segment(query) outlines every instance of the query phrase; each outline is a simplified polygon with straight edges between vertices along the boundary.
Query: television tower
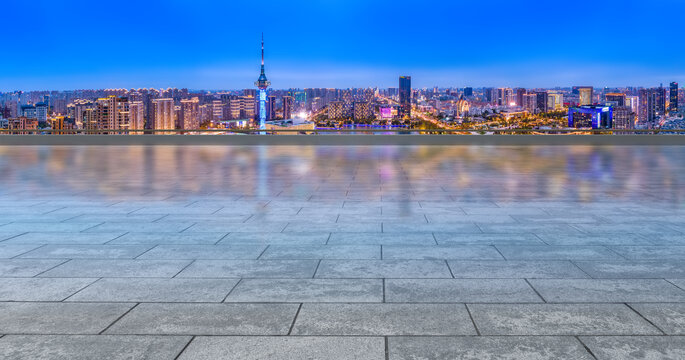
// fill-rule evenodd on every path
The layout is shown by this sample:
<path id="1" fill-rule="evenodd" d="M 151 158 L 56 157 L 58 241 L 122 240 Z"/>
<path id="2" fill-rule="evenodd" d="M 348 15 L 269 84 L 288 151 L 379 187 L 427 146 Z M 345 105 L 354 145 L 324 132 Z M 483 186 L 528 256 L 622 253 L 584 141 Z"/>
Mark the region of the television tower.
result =
<path id="1" fill-rule="evenodd" d="M 266 127 L 266 102 L 267 98 L 266 91 L 271 83 L 267 79 L 265 74 L 264 61 L 264 38 L 262 32 L 261 53 L 261 73 L 258 79 L 255 83 L 255 85 L 259 90 L 259 129 L 263 131 Z"/>

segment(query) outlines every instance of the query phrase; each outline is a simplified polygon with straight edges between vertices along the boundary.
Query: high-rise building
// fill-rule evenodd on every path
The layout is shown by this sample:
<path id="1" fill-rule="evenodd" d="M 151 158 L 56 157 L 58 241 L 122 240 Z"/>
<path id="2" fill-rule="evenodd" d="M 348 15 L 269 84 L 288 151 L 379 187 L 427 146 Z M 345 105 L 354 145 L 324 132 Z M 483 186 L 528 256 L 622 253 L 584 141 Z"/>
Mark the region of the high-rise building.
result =
<path id="1" fill-rule="evenodd" d="M 568 126 L 572 128 L 612 129 L 613 112 L 611 107 L 589 105 L 589 106 L 572 107 L 569 109 L 568 122 Z"/>
<path id="2" fill-rule="evenodd" d="M 612 105 L 616 107 L 621 107 L 626 106 L 626 94 L 620 93 L 606 93 L 605 96 L 606 103 Z"/>
<path id="3" fill-rule="evenodd" d="M 547 105 L 548 107 L 548 93 L 545 91 L 539 91 L 535 92 L 537 99 L 537 101 L 536 112 L 541 113 L 543 113 L 549 111 Z"/>
<path id="4" fill-rule="evenodd" d="M 194 98 L 181 100 L 181 109 L 178 123 L 176 128 L 187 130 L 194 130 L 200 128 L 200 119 L 199 98 L 195 97 Z"/>
<path id="5" fill-rule="evenodd" d="M 563 110 L 564 105 L 563 104 L 563 94 L 556 93 L 552 92 L 551 92 L 549 93 L 548 94 L 547 107 L 548 111 L 561 110 Z"/>
<path id="6" fill-rule="evenodd" d="M 577 89 L 579 97 L 579 104 L 580 106 L 591 105 L 593 104 L 593 87 L 587 86 L 578 86 L 580 87 L 576 87 L 573 89 Z"/>
<path id="7" fill-rule="evenodd" d="M 283 118 L 286 119 L 290 119 L 292 118 L 293 106 L 293 97 L 291 96 L 283 96 L 282 100 L 283 104 Z M 314 99 L 320 99 L 318 97 Z"/>
<path id="8" fill-rule="evenodd" d="M 265 75 L 264 58 L 264 44 L 263 35 L 262 33 L 261 54 L 261 71 L 260 75 L 258 79 L 255 83 L 255 85 L 259 90 L 259 129 L 266 129 L 265 121 L 266 123 L 266 104 L 267 98 L 266 91 L 271 83 L 267 79 Z"/>
<path id="9" fill-rule="evenodd" d="M 678 88 L 679 84 L 676 82 L 671 82 L 670 85 L 669 107 L 669 111 L 673 112 L 679 110 L 678 95 Z"/>
<path id="10" fill-rule="evenodd" d="M 130 122 L 129 103 L 127 98 L 123 97 L 118 97 L 114 95 L 111 95 L 106 98 L 100 98 L 96 100 L 92 114 L 86 113 L 84 120 L 86 123 L 86 128 L 97 130 L 111 130 L 130 129 Z"/>
<path id="11" fill-rule="evenodd" d="M 145 114 L 144 103 L 141 101 L 130 101 L 129 104 L 130 129 L 140 130 L 144 129 L 145 123 Z"/>
<path id="12" fill-rule="evenodd" d="M 617 106 L 613 108 L 613 129 L 635 129 L 635 121 L 636 115 L 629 106 Z"/>
<path id="13" fill-rule="evenodd" d="M 370 119 L 373 115 L 371 104 L 368 102 L 361 101 L 357 101 L 353 103 L 353 116 L 355 120 L 363 120 Z"/>
<path id="14" fill-rule="evenodd" d="M 463 95 L 466 97 L 472 97 L 473 95 L 473 88 L 471 87 L 465 87 L 463 90 Z"/>
<path id="15" fill-rule="evenodd" d="M 531 94 L 523 94 L 522 97 L 522 105 L 521 105 L 523 109 L 532 114 L 536 113 L 537 111 L 537 100 L 538 96 L 534 93 L 529 93 Z"/>
<path id="16" fill-rule="evenodd" d="M 158 99 L 155 99 L 152 101 L 154 110 L 154 115 L 153 130 L 171 130 L 175 129 L 175 109 L 174 102 L 173 98 L 162 98 Z"/>
<path id="17" fill-rule="evenodd" d="M 79 129 L 84 129 L 86 121 L 84 121 L 84 115 L 86 114 L 86 110 L 91 110 L 91 114 L 94 107 L 94 102 L 90 100 L 81 99 L 77 99 L 70 103 L 67 107 L 67 116 L 75 120 L 75 126 Z"/>
<path id="18" fill-rule="evenodd" d="M 402 118 L 411 118 L 412 87 L 411 89 L 411 76 L 399 76 L 399 113 L 398 115 Z"/>
<path id="19" fill-rule="evenodd" d="M 516 90 L 515 88 L 516 100 L 516 105 L 523 108 L 524 106 L 524 95 L 528 94 L 527 93 L 527 90 L 524 88 L 517 88 Z"/>
<path id="20" fill-rule="evenodd" d="M 276 109 L 277 111 L 276 105 L 276 101 L 277 97 L 273 95 L 271 95 L 267 97 L 267 120 L 275 120 L 276 118 Z"/>
<path id="21" fill-rule="evenodd" d="M 333 101 L 329 103 L 327 108 L 328 112 L 328 118 L 332 120 L 337 119 L 342 119 L 344 116 L 344 103 L 341 101 Z"/>
<path id="22" fill-rule="evenodd" d="M 639 90 L 639 104 L 638 123 L 649 128 L 654 128 L 656 125 L 656 120 L 661 116 L 665 114 L 665 89 L 661 87 L 660 88 L 642 89 Z"/>

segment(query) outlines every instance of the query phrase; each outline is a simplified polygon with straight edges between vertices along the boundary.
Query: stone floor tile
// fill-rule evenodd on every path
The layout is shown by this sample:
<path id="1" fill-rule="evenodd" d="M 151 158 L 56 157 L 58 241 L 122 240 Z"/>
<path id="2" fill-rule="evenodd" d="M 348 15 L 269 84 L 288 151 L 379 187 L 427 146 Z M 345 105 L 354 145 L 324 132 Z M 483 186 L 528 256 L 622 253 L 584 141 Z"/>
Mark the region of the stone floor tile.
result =
<path id="1" fill-rule="evenodd" d="M 234 232 L 229 234 L 218 243 L 222 245 L 227 244 L 243 244 L 266 245 L 322 245 L 326 243 L 331 233 L 327 232 L 283 233 L 278 232 L 274 233 L 265 232 L 261 233 L 256 232 L 250 233 L 244 233 Z"/>
<path id="2" fill-rule="evenodd" d="M 217 243 L 228 234 L 222 232 L 206 233 L 160 233 L 130 232 L 115 239 L 108 242 L 108 244 L 131 245 L 212 245 Z"/>
<path id="3" fill-rule="evenodd" d="M 445 261 L 435 260 L 322 260 L 316 273 L 316 278 L 453 278 Z"/>
<path id="4" fill-rule="evenodd" d="M 630 306 L 668 335 L 685 335 L 685 303 L 666 304 L 641 304 L 631 303 Z"/>
<path id="5" fill-rule="evenodd" d="M 260 245 L 158 245 L 138 257 L 140 259 L 249 259 L 253 260 L 258 258 L 266 248 L 266 246 Z"/>
<path id="6" fill-rule="evenodd" d="M 421 246 L 388 245 L 383 247 L 383 259 L 422 259 L 426 260 L 441 259 L 447 259 L 451 260 L 460 259 L 485 260 L 503 260 L 502 256 L 493 246 L 467 245 L 443 245 Z"/>
<path id="7" fill-rule="evenodd" d="M 479 227 L 474 224 L 476 223 L 437 223 L 415 224 L 400 222 L 383 222 L 383 233 L 400 233 L 423 232 L 446 232 L 462 234 L 478 234 L 482 233 Z"/>
<path id="8" fill-rule="evenodd" d="M 550 245 L 575 246 L 600 245 L 650 245 L 654 244 L 653 240 L 650 240 L 649 237 L 640 235 L 626 233 L 628 234 L 538 234 L 539 238 L 547 244 Z"/>
<path id="9" fill-rule="evenodd" d="M 631 260 L 685 260 L 685 246 L 611 246 L 609 248 L 624 257 Z"/>
<path id="10" fill-rule="evenodd" d="M 86 303 L 32 302 L 0 302 L 0 333 L 5 334 L 98 334 L 129 310 L 134 304 Z"/>
<path id="11" fill-rule="evenodd" d="M 0 358 L 7 359 L 58 359 L 81 360 L 99 359 L 118 360 L 142 359 L 153 360 L 160 360 L 173 359 L 180 353 L 191 338 L 187 336 L 129 336 L 79 335 L 10 335 L 0 339 Z"/>
<path id="12" fill-rule="evenodd" d="M 463 304 L 311 304 L 307 303 L 302 306 L 292 331 L 292 335 L 420 335 L 476 335 L 475 329 Z"/>
<path id="13" fill-rule="evenodd" d="M 383 302 L 383 285 L 381 279 L 243 279 L 224 301 L 229 302 L 315 302 L 319 303 L 330 302 Z"/>
<path id="14" fill-rule="evenodd" d="M 581 335 L 656 335 L 661 334 L 658 330 L 625 305 L 621 304 L 474 304 L 468 306 L 474 321 L 481 334 L 486 335 L 566 335 L 570 336 Z"/>
<path id="15" fill-rule="evenodd" d="M 21 244 L 32 244 L 41 245 L 54 244 L 58 245 L 63 244 L 94 245 L 101 245 L 113 240 L 125 234 L 124 232 L 104 233 L 61 232 L 27 232 L 22 235 L 5 241 L 4 243 Z"/>
<path id="16" fill-rule="evenodd" d="M 96 226 L 92 226 L 84 231 L 89 233 L 112 232 L 144 232 L 167 233 L 179 233 L 189 228 L 196 223 L 192 222 L 158 223 L 160 222 L 152 223 L 130 223 L 106 222 Z"/>
<path id="17" fill-rule="evenodd" d="M 584 336 L 579 339 L 591 350 L 597 360 L 675 360 L 685 359 L 685 337 L 665 336 Z"/>
<path id="18" fill-rule="evenodd" d="M 522 246 L 500 245 L 494 245 L 507 260 L 620 260 L 624 258 L 603 246 L 551 246 L 547 245 L 539 246 Z"/>
<path id="19" fill-rule="evenodd" d="M 42 277 L 81 277 L 85 276 L 92 277 L 173 277 L 192 262 L 185 260 L 140 260 L 118 259 L 75 259 L 65 263 L 40 275 Z"/>
<path id="20" fill-rule="evenodd" d="M 532 234 L 466 234 L 444 233 L 438 232 L 434 234 L 438 244 L 443 245 L 518 245 L 546 245 L 538 237 Z"/>
<path id="21" fill-rule="evenodd" d="M 143 303 L 132 310 L 108 329 L 104 334 L 138 334 L 161 335 L 287 335 L 299 306 L 295 304 L 177 304 Z"/>
<path id="22" fill-rule="evenodd" d="M 39 245 L 23 244 L 14 244 L 0 243 L 0 259 L 7 259 L 15 257 L 28 252 L 35 249 L 39 247 Z"/>
<path id="23" fill-rule="evenodd" d="M 332 233 L 328 241 L 328 245 L 425 245 L 435 245 L 436 243 L 432 233 Z"/>
<path id="24" fill-rule="evenodd" d="M 57 266 L 65 262 L 67 260 L 57 259 L 0 259 L 0 277 L 32 277 Z"/>
<path id="25" fill-rule="evenodd" d="M 61 301 L 85 287 L 94 282 L 97 279 L 63 278 L 55 278 L 51 279 L 43 278 L 0 278 L 0 301 Z"/>
<path id="26" fill-rule="evenodd" d="M 509 336 L 505 337 L 499 336 L 462 336 L 460 337 L 390 337 L 388 341 L 389 355 L 389 360 L 446 359 L 459 359 L 478 360 L 482 359 L 515 360 L 556 360 L 561 359 L 592 360 L 593 358 L 584 348 L 578 340 L 572 337 L 517 337 Z"/>
<path id="27" fill-rule="evenodd" d="M 516 280 L 504 279 L 500 280 L 486 279 L 386 279 L 385 284 L 385 301 L 389 303 L 507 303 L 538 303 L 543 301 L 524 280 Z"/>
<path id="28" fill-rule="evenodd" d="M 157 278 L 103 278 L 68 298 L 67 301 L 92 302 L 221 302 L 237 283 L 237 279 L 181 279 L 175 278 L 171 279 Z"/>
<path id="29" fill-rule="evenodd" d="M 381 259 L 381 247 L 376 245 L 284 245 L 270 245 L 259 259 Z"/>
<path id="30" fill-rule="evenodd" d="M 184 278 L 310 278 L 314 275 L 318 262 L 317 260 L 197 260 L 181 272 L 177 277 Z"/>
<path id="31" fill-rule="evenodd" d="M 576 265 L 593 278 L 685 278 L 685 261 L 662 260 L 636 261 L 633 260 L 629 261 L 573 261 Z"/>
<path id="32" fill-rule="evenodd" d="M 660 279 L 531 279 L 530 283 L 547 302 L 562 303 L 577 303 L 586 302 L 595 303 L 599 302 L 612 303 L 637 302 L 685 302 L 685 292 L 670 283 Z"/>
<path id="33" fill-rule="evenodd" d="M 49 259 L 53 258 L 60 259 L 132 259 L 142 254 L 151 248 L 151 246 L 145 245 L 52 245 L 46 245 L 39 248 L 21 255 L 20 258 L 45 259 Z"/>
<path id="34" fill-rule="evenodd" d="M 540 260 L 536 260 L 518 261 L 514 260 L 506 261 L 491 261 L 487 260 L 473 261 L 452 260 L 448 262 L 451 269 L 452 273 L 455 278 L 484 278 L 515 279 L 527 278 L 531 279 L 536 278 L 587 278 L 587 275 L 570 261 Z"/>

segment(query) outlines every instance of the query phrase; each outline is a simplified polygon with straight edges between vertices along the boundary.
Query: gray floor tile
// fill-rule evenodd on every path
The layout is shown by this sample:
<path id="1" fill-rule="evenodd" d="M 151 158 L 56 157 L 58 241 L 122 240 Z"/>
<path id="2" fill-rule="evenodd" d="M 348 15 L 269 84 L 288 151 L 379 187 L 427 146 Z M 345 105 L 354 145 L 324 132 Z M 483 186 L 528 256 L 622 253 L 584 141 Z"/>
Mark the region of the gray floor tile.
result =
<path id="1" fill-rule="evenodd" d="M 35 249 L 39 247 L 39 245 L 21 244 L 12 244 L 0 243 L 0 259 L 6 259 L 15 257 L 28 252 Z"/>
<path id="2" fill-rule="evenodd" d="M 140 278 L 136 279 L 126 278 L 103 278 L 67 299 L 67 301 L 92 302 L 221 302 L 237 283 L 237 279 L 186 279 Z"/>
<path id="3" fill-rule="evenodd" d="M 503 258 L 497 250 L 491 246 L 467 245 L 447 245 L 417 246 L 389 245 L 383 247 L 383 259 L 423 259 L 428 260 L 439 259 L 461 259 L 484 260 L 503 260 Z"/>
<path id="4" fill-rule="evenodd" d="M 477 234 L 482 233 L 479 227 L 471 223 L 437 223 L 415 224 L 400 222 L 383 222 L 383 233 L 400 233 L 423 232 L 444 232 L 464 234 Z"/>
<path id="5" fill-rule="evenodd" d="M 292 335 L 475 335 L 475 330 L 464 305 L 452 304 L 303 304 L 292 331 Z"/>
<path id="6" fill-rule="evenodd" d="M 579 246 L 594 245 L 650 245 L 654 244 L 653 240 L 650 240 L 648 236 L 626 233 L 628 234 L 605 234 L 601 235 L 593 234 L 539 234 L 540 239 L 549 245 Z"/>
<path id="7" fill-rule="evenodd" d="M 117 238 L 125 233 L 124 232 L 106 233 L 84 233 L 76 232 L 72 233 L 68 232 L 57 233 L 49 232 L 29 232 L 19 236 L 8 240 L 3 243 L 22 244 L 34 244 L 38 245 L 51 244 L 65 244 L 100 245 Z"/>
<path id="8" fill-rule="evenodd" d="M 137 258 L 142 259 L 253 259 L 257 259 L 267 246 L 259 245 L 158 245 Z"/>
<path id="9" fill-rule="evenodd" d="M 151 246 L 145 245 L 46 245 L 22 255 L 19 258 L 48 259 L 52 258 L 63 259 L 132 259 L 145 252 L 151 248 Z"/>
<path id="10" fill-rule="evenodd" d="M 381 222 L 367 223 L 315 223 L 303 221 L 299 222 L 290 222 L 283 232 L 358 232 L 381 233 Z"/>
<path id="11" fill-rule="evenodd" d="M 628 335 L 658 335 L 660 332 L 628 307 L 621 304 L 476 304 L 468 306 L 477 327 L 483 335 Z"/>
<path id="12" fill-rule="evenodd" d="M 643 336 L 603 336 L 601 337 L 581 337 L 581 341 L 590 349 L 595 356 L 597 360 L 635 360 L 639 359 L 656 360 L 680 360 L 685 358 L 685 337 Z"/>
<path id="13" fill-rule="evenodd" d="M 7 359 L 58 359 L 81 360 L 97 359 L 120 360 L 140 359 L 155 360 L 163 360 L 175 358 L 183 349 L 186 344 L 190 341 L 190 337 L 172 336 L 114 336 L 92 335 L 11 335 L 0 339 L 0 358 Z"/>
<path id="14" fill-rule="evenodd" d="M 587 278 L 588 276 L 570 261 L 558 261 L 550 260 L 534 261 L 530 260 L 526 261 L 518 261 L 514 260 L 510 261 L 490 261 L 486 260 L 476 261 L 461 261 L 453 260 L 448 262 L 453 274 L 454 278 L 499 278 L 503 279 L 538 278 Z"/>
<path id="15" fill-rule="evenodd" d="M 322 245 L 326 243 L 330 235 L 330 232 L 323 232 L 313 233 L 309 232 L 303 233 L 278 233 L 280 232 L 272 233 L 259 233 L 255 232 L 251 233 L 241 233 L 235 232 L 227 235 L 219 244 L 244 244 L 267 245 L 313 245 L 317 244 Z"/>
<path id="16" fill-rule="evenodd" d="M 685 335 L 685 303 L 677 303 L 675 304 L 630 304 L 634 309 L 660 329 L 669 335 Z"/>
<path id="17" fill-rule="evenodd" d="M 529 282 L 547 302 L 565 303 L 596 302 L 616 303 L 631 302 L 685 302 L 685 292 L 664 280 L 656 279 L 533 279 Z"/>
<path id="18" fill-rule="evenodd" d="M 70 232 L 68 233 L 79 232 L 91 228 L 100 224 L 99 222 L 85 223 L 66 223 L 20 222 L 15 222 L 0 227 L 0 232 Z"/>
<path id="19" fill-rule="evenodd" d="M 385 301 L 391 303 L 451 303 L 538 303 L 543 301 L 524 280 L 513 280 L 505 279 L 501 280 L 483 279 L 387 279 L 385 283 Z"/>
<path id="20" fill-rule="evenodd" d="M 223 223 L 214 221 L 216 222 L 197 223 L 183 231 L 188 233 L 203 232 L 253 232 L 257 233 L 270 232 L 281 232 L 289 224 L 286 222 L 271 222 L 249 223 Z"/>
<path id="21" fill-rule="evenodd" d="M 647 223 L 641 222 L 642 223 L 622 224 L 574 224 L 574 227 L 584 232 L 595 234 L 606 234 L 627 233 L 642 234 L 646 235 L 653 234 L 683 234 L 671 227 L 666 226 L 662 224 Z"/>
<path id="22" fill-rule="evenodd" d="M 685 261 L 662 260 L 662 261 L 651 260 L 647 261 L 632 261 L 575 261 L 574 263 L 593 278 L 685 278 Z"/>
<path id="23" fill-rule="evenodd" d="M 609 248 L 618 253 L 625 258 L 633 260 L 685 260 L 685 246 L 612 246 Z"/>
<path id="24" fill-rule="evenodd" d="M 100 259 L 96 260 L 86 259 L 75 259 L 65 263 L 40 275 L 42 277 L 81 277 L 85 276 L 92 277 L 172 277 L 177 274 L 191 262 L 187 260 L 120 260 Z"/>
<path id="25" fill-rule="evenodd" d="M 177 245 L 192 245 L 196 244 L 201 245 L 213 245 L 220 241 L 227 233 L 169 233 L 160 233 L 130 232 L 109 242 L 109 244 L 134 245 L 156 245 L 160 244 Z"/>
<path id="26" fill-rule="evenodd" d="M 563 359 L 590 360 L 594 358 L 587 352 L 579 341 L 571 337 L 532 337 L 464 336 L 462 337 L 390 337 L 388 343 L 390 360 L 445 359 L 459 359 L 478 360 L 482 359 L 501 360 L 552 360 Z"/>
<path id="27" fill-rule="evenodd" d="M 507 260 L 621 260 L 623 258 L 614 252 L 602 246 L 520 246 L 496 245 L 496 247 Z"/>
<path id="28" fill-rule="evenodd" d="M 169 233 L 178 233 L 183 231 L 194 225 L 194 222 L 155 223 L 129 223 L 107 222 L 89 228 L 85 231 L 89 233 L 112 232 L 146 232 Z"/>
<path id="29" fill-rule="evenodd" d="M 0 259 L 0 277 L 33 277 L 62 263 L 66 260 L 48 259 Z"/>
<path id="30" fill-rule="evenodd" d="M 227 298 L 225 302 L 349 302 L 383 302 L 383 285 L 381 279 L 243 279 Z"/>
<path id="31" fill-rule="evenodd" d="M 287 335 L 298 308 L 298 304 L 158 304 L 144 303 L 139 305 L 107 330 L 105 334 L 139 334 L 162 335 Z"/>
<path id="32" fill-rule="evenodd" d="M 360 359 L 385 360 L 385 341 L 380 337 L 247 337 L 196 337 L 179 358 L 179 360 L 211 360 L 225 358 L 226 354 L 230 354 L 234 359 L 253 360 L 328 359 L 345 360 L 356 360 Z"/>
<path id="33" fill-rule="evenodd" d="M 524 233 L 547 234 L 567 234 L 580 233 L 580 231 L 573 227 L 567 224 L 498 224 L 478 223 L 479 227 L 481 228 L 483 233 L 490 233 L 509 234 Z"/>
<path id="34" fill-rule="evenodd" d="M 444 261 L 436 260 L 322 260 L 316 273 L 316 278 L 452 278 L 449 269 Z"/>
<path id="35" fill-rule="evenodd" d="M 133 304 L 81 303 L 77 304 L 66 303 L 16 302 L 0 303 L 0 333 L 5 334 L 97 334 L 106 328 L 133 306 Z"/>
<path id="36" fill-rule="evenodd" d="M 443 245 L 459 244 L 468 245 L 541 245 L 545 245 L 538 237 L 532 234 L 466 234 L 444 233 L 439 232 L 434 234 L 438 244 Z"/>
<path id="37" fill-rule="evenodd" d="M 381 246 L 373 245 L 300 245 L 302 246 L 292 245 L 285 246 L 281 245 L 273 245 L 268 247 L 260 259 L 381 259 Z"/>
<path id="38" fill-rule="evenodd" d="M 61 278 L 48 279 L 46 278 L 0 278 L 0 301 L 61 301 L 81 289 L 94 282 L 97 279 Z"/>
<path id="39" fill-rule="evenodd" d="M 332 233 L 328 242 L 329 245 L 435 245 L 436 243 L 432 233 Z"/>
<path id="40" fill-rule="evenodd" d="M 184 278 L 288 278 L 310 278 L 314 275 L 318 262 L 317 260 L 197 260 L 181 272 L 177 277 Z"/>

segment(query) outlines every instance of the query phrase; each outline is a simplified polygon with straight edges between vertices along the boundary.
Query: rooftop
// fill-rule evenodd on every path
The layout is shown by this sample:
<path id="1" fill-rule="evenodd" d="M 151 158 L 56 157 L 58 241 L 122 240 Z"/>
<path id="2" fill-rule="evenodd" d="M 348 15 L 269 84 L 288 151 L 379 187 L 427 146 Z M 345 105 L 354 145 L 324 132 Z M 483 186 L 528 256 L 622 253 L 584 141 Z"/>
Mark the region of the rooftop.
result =
<path id="1" fill-rule="evenodd" d="M 685 152 L 683 146 L 471 146 L 0 146 L 0 358 L 217 359 L 229 355 L 241 359 L 563 359 L 685 358 Z"/>

